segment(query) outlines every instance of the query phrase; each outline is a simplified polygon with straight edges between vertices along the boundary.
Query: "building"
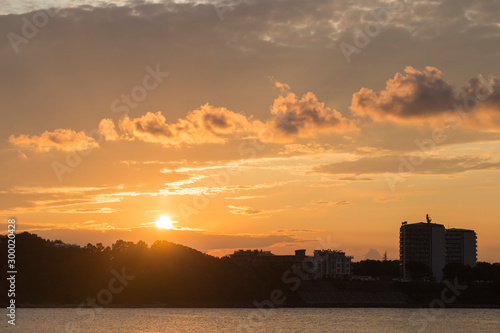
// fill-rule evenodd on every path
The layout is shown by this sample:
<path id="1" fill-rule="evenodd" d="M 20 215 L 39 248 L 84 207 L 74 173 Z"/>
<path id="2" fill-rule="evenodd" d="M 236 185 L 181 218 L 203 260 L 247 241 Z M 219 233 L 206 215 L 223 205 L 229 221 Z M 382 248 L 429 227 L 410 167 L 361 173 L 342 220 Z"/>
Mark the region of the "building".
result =
<path id="1" fill-rule="evenodd" d="M 477 262 L 477 237 L 474 230 L 460 229 L 451 228 L 446 230 L 446 263 L 458 263 L 471 266 L 475 266 Z"/>
<path id="2" fill-rule="evenodd" d="M 353 257 L 344 255 L 346 252 L 334 250 L 314 250 L 314 256 L 307 256 L 305 249 L 295 250 L 295 255 L 275 255 L 268 251 L 256 250 L 239 250 L 230 255 L 231 259 L 241 263 L 255 263 L 260 264 L 264 263 L 276 265 L 284 265 L 288 266 L 299 265 L 310 267 L 312 263 L 315 268 L 313 277 L 318 279 L 329 278 L 334 278 L 349 277 L 351 273 L 351 261 Z"/>
<path id="3" fill-rule="evenodd" d="M 251 263 L 257 261 L 259 257 L 260 258 L 264 257 L 275 256 L 270 251 L 256 250 L 239 250 L 234 252 L 234 253 L 230 255 L 230 258 L 238 262 L 243 263 Z"/>
<path id="4" fill-rule="evenodd" d="M 400 228 L 400 257 L 401 273 L 404 279 L 411 278 L 408 273 L 407 266 L 409 262 L 415 262 L 422 263 L 431 269 L 433 275 L 439 282 L 442 278 L 443 274 L 442 270 L 446 263 L 445 258 L 446 254 L 445 241 L 445 227 L 440 224 L 431 223 L 431 219 L 427 215 L 427 223 L 422 222 L 410 224 L 403 222 Z"/>
<path id="5" fill-rule="evenodd" d="M 344 251 L 329 250 L 314 250 L 314 258 L 317 264 L 317 276 L 320 278 L 334 278 L 349 277 L 351 274 L 351 260 L 354 258 L 351 256 L 346 256 Z"/>
<path id="6" fill-rule="evenodd" d="M 437 281 L 441 280 L 443 275 L 442 270 L 447 263 L 458 263 L 473 266 L 475 266 L 477 261 L 477 238 L 474 230 L 460 229 L 445 229 L 443 225 L 439 224 L 431 223 L 431 220 L 427 214 L 427 223 L 422 222 L 410 224 L 403 222 L 400 228 L 400 258 L 401 274 L 404 279 L 411 278 L 408 273 L 407 265 L 410 261 L 422 263 L 429 267 Z"/>

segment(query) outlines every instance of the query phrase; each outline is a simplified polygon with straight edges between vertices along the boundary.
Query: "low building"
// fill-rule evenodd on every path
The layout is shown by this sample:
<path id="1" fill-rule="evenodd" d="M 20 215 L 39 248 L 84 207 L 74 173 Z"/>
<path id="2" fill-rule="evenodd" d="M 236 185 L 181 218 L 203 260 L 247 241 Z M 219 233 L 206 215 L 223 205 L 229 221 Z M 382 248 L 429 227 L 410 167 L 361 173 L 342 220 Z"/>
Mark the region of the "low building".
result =
<path id="1" fill-rule="evenodd" d="M 245 263 L 252 263 L 257 261 L 257 258 L 265 257 L 274 256 L 270 251 L 256 250 L 241 250 L 243 249 L 235 251 L 232 255 L 231 253 L 230 258 L 238 262 Z"/>
<path id="2" fill-rule="evenodd" d="M 295 250 L 295 255 L 273 255 L 270 251 L 256 250 L 239 250 L 230 255 L 230 258 L 241 263 L 265 263 L 278 265 L 288 265 L 286 266 L 300 265 L 310 267 L 315 266 L 315 271 L 312 277 L 320 279 L 327 278 L 336 278 L 349 277 L 351 273 L 351 261 L 353 257 L 345 255 L 345 252 L 333 250 L 314 250 L 314 256 L 307 256 L 305 249 Z"/>
<path id="3" fill-rule="evenodd" d="M 314 250 L 314 258 L 318 266 L 317 271 L 317 276 L 320 278 L 337 278 L 350 277 L 351 273 L 351 262 L 353 258 L 352 256 L 346 256 L 344 251 L 333 250 L 327 249 L 329 250 Z"/>

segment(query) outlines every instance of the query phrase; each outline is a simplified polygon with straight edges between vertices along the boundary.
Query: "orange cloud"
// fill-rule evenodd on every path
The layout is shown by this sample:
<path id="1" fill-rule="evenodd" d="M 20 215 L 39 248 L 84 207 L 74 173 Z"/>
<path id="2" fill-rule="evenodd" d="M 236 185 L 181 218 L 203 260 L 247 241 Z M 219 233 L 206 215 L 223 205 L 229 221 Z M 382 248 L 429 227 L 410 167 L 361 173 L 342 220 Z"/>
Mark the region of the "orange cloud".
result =
<path id="1" fill-rule="evenodd" d="M 236 206 L 228 205 L 228 208 L 230 208 L 230 212 L 231 214 L 240 215 L 244 215 L 252 217 L 259 217 L 262 215 L 267 215 L 288 210 L 286 209 L 255 209 L 250 207 L 242 206 Z"/>
<path id="2" fill-rule="evenodd" d="M 350 205 L 353 203 L 351 202 L 346 200 L 338 201 L 332 201 L 320 200 L 318 201 L 312 201 L 308 204 L 312 205 L 316 205 L 333 206 L 337 206 Z"/>
<path id="3" fill-rule="evenodd" d="M 182 144 L 225 143 L 228 135 L 236 135 L 253 132 L 256 128 L 261 127 L 261 122 L 252 120 L 241 114 L 235 113 L 225 108 L 219 108 L 206 104 L 198 109 L 190 112 L 184 119 L 178 119 L 176 123 L 170 124 L 166 123 L 166 119 L 160 112 L 154 113 L 149 112 L 145 115 L 141 117 L 133 119 L 126 117 L 120 122 L 120 127 L 130 138 L 150 142 L 159 143 L 165 146 L 178 146 Z"/>
<path id="4" fill-rule="evenodd" d="M 500 83 L 497 77 L 490 76 L 489 81 L 480 76 L 471 79 L 467 85 L 457 92 L 450 84 L 443 80 L 442 72 L 433 67 L 426 67 L 425 71 L 420 71 L 408 66 L 405 70 L 406 75 L 398 73 L 393 78 L 387 81 L 385 90 L 376 93 L 371 89 L 363 88 L 352 96 L 351 111 L 357 115 L 370 118 L 377 122 L 388 121 L 405 124 L 417 124 L 430 123 L 436 125 L 443 125 L 453 121 L 457 125 L 477 129 L 500 129 Z M 453 113 L 459 115 L 458 119 Z"/>
<path id="5" fill-rule="evenodd" d="M 266 121 L 267 130 L 264 134 L 263 141 L 286 142 L 292 142 L 296 138 L 314 137 L 318 132 L 346 132 L 356 130 L 356 127 L 353 122 L 343 117 L 338 111 L 325 107 L 324 103 L 319 102 L 317 98 L 312 92 L 308 92 L 300 99 L 293 93 L 289 93 L 285 96 L 280 96 L 275 100 L 271 110 L 272 117 Z"/>
<path id="6" fill-rule="evenodd" d="M 30 136 L 21 134 L 16 138 L 13 134 L 9 138 L 9 142 L 19 147 L 39 151 L 49 151 L 54 149 L 61 151 L 81 151 L 93 148 L 98 147 L 98 143 L 93 138 L 88 136 L 82 131 L 78 132 L 68 129 L 57 129 L 52 132 L 46 131 L 39 136 Z"/>
<path id="7" fill-rule="evenodd" d="M 289 93 L 285 96 L 279 96 L 274 102 L 271 112 L 271 116 L 265 123 L 227 109 L 206 104 L 188 114 L 185 118 L 179 119 L 174 123 L 169 124 L 161 112 L 151 113 L 132 119 L 126 116 L 119 124 L 120 129 L 125 132 L 130 139 L 135 139 L 147 142 L 159 143 L 165 146 L 174 146 L 210 143 L 226 143 L 229 136 L 258 136 L 262 140 L 268 142 L 293 142 L 295 138 L 313 137 L 319 132 L 343 132 L 357 130 L 353 122 L 345 118 L 338 112 L 325 107 L 324 103 L 319 102 L 313 93 L 309 92 L 298 99 L 294 93 Z M 279 88 L 287 85 L 279 83 Z"/>
<path id="8" fill-rule="evenodd" d="M 99 124 L 98 126 L 98 130 L 100 134 L 104 136 L 105 140 L 110 141 L 114 141 L 119 139 L 119 136 L 116 130 L 115 125 L 112 119 L 102 119 Z"/>
<path id="9" fill-rule="evenodd" d="M 230 138 L 259 137 L 262 141 L 279 143 L 292 142 L 297 138 L 315 137 L 318 132 L 344 132 L 358 130 L 353 122 L 345 118 L 338 112 L 325 107 L 312 92 L 308 92 L 299 99 L 295 94 L 289 93 L 285 96 L 279 96 L 274 102 L 271 112 L 271 116 L 264 122 L 229 110 L 223 107 L 216 107 L 207 103 L 199 108 L 188 113 L 185 118 L 181 118 L 173 123 L 167 123 L 165 116 L 159 111 L 155 113 L 149 112 L 142 116 L 137 118 L 126 117 L 118 123 L 119 134 L 112 119 L 102 119 L 98 126 L 98 131 L 107 141 L 124 140 L 136 140 L 160 144 L 164 147 L 203 144 L 207 143 L 220 144 L 226 143 Z M 9 141 L 17 146 L 42 151 L 53 149 L 68 151 L 86 150 L 91 147 L 97 147 L 98 143 L 83 132 L 78 132 L 68 129 L 58 129 L 53 132 L 45 132 L 40 136 L 32 136 L 22 135 L 18 137 L 10 136 Z M 285 84 L 275 83 L 280 87 L 284 89 L 289 86 Z"/>
<path id="10" fill-rule="evenodd" d="M 275 87 L 279 89 L 282 93 L 290 91 L 291 88 L 290 87 L 288 84 L 279 82 L 271 78 L 271 79 L 273 82 Z"/>
<path id="11" fill-rule="evenodd" d="M 451 86 L 442 79 L 442 73 L 437 69 L 433 67 L 427 67 L 424 72 L 419 71 L 411 67 L 406 67 L 405 72 L 408 75 L 397 73 L 393 79 L 389 79 L 386 84 L 386 89 L 378 93 L 368 88 L 363 88 L 358 92 L 353 95 L 351 108 L 354 113 L 361 116 L 367 116 L 377 121 L 388 120 L 403 122 L 410 122 L 416 118 L 433 116 L 447 110 L 452 110 L 455 102 L 453 90 Z"/>

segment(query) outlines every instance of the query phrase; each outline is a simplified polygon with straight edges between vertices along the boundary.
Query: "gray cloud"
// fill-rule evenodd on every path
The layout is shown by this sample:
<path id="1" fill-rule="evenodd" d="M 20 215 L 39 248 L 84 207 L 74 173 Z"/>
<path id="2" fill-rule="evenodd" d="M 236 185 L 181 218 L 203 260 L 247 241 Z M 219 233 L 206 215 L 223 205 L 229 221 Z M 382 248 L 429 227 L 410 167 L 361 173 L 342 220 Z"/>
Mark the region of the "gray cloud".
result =
<path id="1" fill-rule="evenodd" d="M 375 260 L 382 260 L 383 258 L 381 254 L 375 249 L 371 248 L 364 256 L 364 259 Z"/>
<path id="2" fill-rule="evenodd" d="M 273 116 L 267 122 L 268 129 L 271 133 L 271 141 L 283 141 L 287 142 L 292 141 L 297 137 L 307 137 L 315 135 L 318 132 L 345 132 L 357 130 L 355 124 L 343 117 L 338 111 L 327 108 L 323 103 L 319 102 L 317 98 L 313 93 L 309 92 L 299 99 L 295 94 L 289 93 L 285 96 L 278 97 L 274 102 L 271 112 Z M 266 135 L 263 136 L 264 140 L 266 140 Z"/>
<path id="3" fill-rule="evenodd" d="M 374 83 L 409 64 L 417 68 L 431 64 L 448 73 L 452 65 L 461 70 L 462 64 L 444 61 L 459 52 L 464 61 L 476 63 L 477 73 L 496 64 L 499 27 L 494 8 L 498 8 L 499 1 L 455 1 L 409 2 L 400 11 L 391 15 L 391 20 L 356 60 L 356 66 L 346 66 L 336 40 L 352 41 L 354 27 L 362 28 L 367 21 L 377 22 L 369 10 L 384 7 L 386 1 L 359 1 L 355 2 L 318 0 L 308 1 L 289 0 L 276 2 L 264 1 L 236 1 L 234 10 L 226 13 L 224 21 L 220 22 L 214 7 L 208 4 L 166 2 L 161 4 L 142 3 L 128 6 L 82 7 L 62 9 L 25 44 L 19 44 L 19 54 L 15 54 L 8 38 L 0 40 L 2 53 L 0 107 L 8 112 L 1 133 L 8 133 L 6 124 L 22 133 L 41 133 L 47 129 L 47 122 L 52 122 L 51 128 L 73 128 L 76 122 L 80 127 L 77 131 L 94 128 L 98 120 L 112 116 L 110 102 L 127 93 L 143 79 L 145 66 L 158 64 L 172 75 L 132 111 L 130 117 L 160 110 L 169 113 L 168 122 L 181 117 L 183 110 L 191 110 L 208 102 L 214 105 L 223 105 L 232 110 L 244 110 L 259 117 L 267 112 L 272 96 L 265 84 L 270 74 L 300 91 L 318 91 L 318 99 L 339 109 L 349 106 L 351 94 L 359 90 L 360 82 Z M 0 30 L 21 35 L 24 23 L 20 15 L 0 16 Z M 397 52 L 398 58 L 386 57 L 390 52 Z M 434 47 L 436 52 L 421 52 L 429 47 Z M 409 33 L 408 26 L 416 26 L 415 32 Z M 477 52 L 481 48 L 481 58 L 476 62 Z M 33 121 L 22 122 L 29 115 Z M 374 68 L 373 61 L 381 65 Z"/>
<path id="4" fill-rule="evenodd" d="M 466 127 L 473 127 L 477 129 L 500 129 L 500 83 L 497 77 L 491 76 L 487 79 L 480 75 L 469 80 L 468 84 L 458 91 L 443 79 L 443 73 L 436 68 L 427 66 L 424 71 L 419 71 L 412 67 L 407 67 L 405 71 L 406 75 L 398 73 L 393 78 L 388 80 L 384 91 L 376 92 L 367 88 L 363 88 L 353 95 L 351 109 L 356 115 L 369 117 L 376 121 L 390 121 L 409 124 L 418 124 L 422 122 L 444 124 L 448 121 L 446 117 L 451 118 L 452 112 L 462 112 L 463 122 Z"/>
<path id="5" fill-rule="evenodd" d="M 406 75 L 396 74 L 394 78 L 387 81 L 386 89 L 378 93 L 366 88 L 362 88 L 358 93 L 354 94 L 351 108 L 357 115 L 369 116 L 376 120 L 395 119 L 409 119 L 428 116 L 445 111 L 453 110 L 453 106 L 456 101 L 454 96 L 452 87 L 442 79 L 442 73 L 437 69 L 432 67 L 428 67 L 422 72 L 410 67 L 405 68 Z"/>

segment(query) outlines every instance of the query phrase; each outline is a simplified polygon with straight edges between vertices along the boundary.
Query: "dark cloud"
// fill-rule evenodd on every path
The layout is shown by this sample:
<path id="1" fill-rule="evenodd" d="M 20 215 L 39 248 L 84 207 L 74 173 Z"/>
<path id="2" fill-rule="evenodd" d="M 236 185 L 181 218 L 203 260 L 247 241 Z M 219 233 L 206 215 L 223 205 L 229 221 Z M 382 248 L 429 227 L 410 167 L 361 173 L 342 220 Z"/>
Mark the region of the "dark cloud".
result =
<path id="1" fill-rule="evenodd" d="M 422 72 L 408 66 L 405 70 L 406 75 L 396 74 L 394 78 L 387 81 L 386 89 L 378 93 L 366 88 L 362 88 L 359 92 L 354 94 L 353 97 L 351 108 L 356 114 L 363 116 L 369 116 L 375 120 L 405 120 L 433 115 L 445 111 L 453 110 L 453 106 L 456 101 L 454 96 L 452 87 L 442 79 L 442 73 L 437 69 L 432 67 L 428 67 Z"/>
<path id="2" fill-rule="evenodd" d="M 267 125 L 272 141 L 283 141 L 287 142 L 292 141 L 298 137 L 306 137 L 313 136 L 318 132 L 345 132 L 357 130 L 355 124 L 342 116 L 338 111 L 327 108 L 323 103 L 319 102 L 316 96 L 313 93 L 309 92 L 300 99 L 293 93 L 289 93 L 285 96 L 281 96 L 276 99 L 271 110 L 272 117 L 267 121 Z M 266 135 L 263 139 L 266 140 Z"/>
<path id="3" fill-rule="evenodd" d="M 390 121 L 408 124 L 420 124 L 424 122 L 433 124 L 444 125 L 457 115 L 461 117 L 460 124 L 466 127 L 473 127 L 477 129 L 500 129 L 500 83 L 497 77 L 491 76 L 486 80 L 482 75 L 471 79 L 467 85 L 458 91 L 443 79 L 443 74 L 435 67 L 426 67 L 425 71 L 420 71 L 408 66 L 405 70 L 406 75 L 398 73 L 393 78 L 388 80 L 384 91 L 376 92 L 367 88 L 363 88 L 353 95 L 351 109 L 356 115 L 369 117 L 376 121 Z"/>
<path id="4" fill-rule="evenodd" d="M 383 258 L 381 254 L 375 249 L 371 248 L 363 257 L 365 258 L 363 259 L 376 260 L 382 260 Z"/>
<path id="5" fill-rule="evenodd" d="M 375 78 L 408 64 L 421 67 L 423 63 L 432 64 L 446 71 L 453 63 L 439 60 L 448 59 L 459 51 L 466 62 L 481 49 L 481 60 L 474 63 L 480 66 L 492 66 L 497 55 L 494 45 L 498 45 L 498 19 L 491 8 L 498 8 L 499 1 L 437 2 L 405 2 L 400 11 L 391 13 L 389 22 L 361 53 L 354 66 L 346 67 L 337 41 L 353 42 L 355 28 L 363 29 L 366 22 L 377 22 L 371 10 L 384 8 L 387 1 L 356 1 L 357 6 L 345 1 L 314 0 L 305 2 L 297 0 L 260 1 L 236 1 L 230 5 L 235 9 L 226 12 L 222 23 L 212 4 L 166 2 L 158 4 L 132 3 L 128 6 L 78 7 L 62 9 L 25 44 L 19 44 L 19 54 L 15 53 L 8 37 L 1 40 L 2 70 L 0 99 L 2 108 L 13 112 L 9 117 L 23 133 L 42 132 L 48 113 L 54 123 L 52 128 L 68 128 L 76 122 L 88 128 L 100 119 L 110 116 L 110 103 L 142 81 L 145 66 L 159 64 L 172 75 L 133 110 L 137 115 L 160 110 L 190 110 L 206 102 L 236 110 L 244 109 L 254 114 L 268 110 L 270 94 L 264 84 L 270 74 L 301 91 L 321 91 L 318 99 L 347 107 L 351 92 L 359 90 L 360 82 L 375 82 Z M 21 15 L 5 15 L 0 18 L 0 30 L 22 36 L 23 22 Z M 18 118 L 28 114 L 35 119 L 31 124 L 21 123 Z M 430 43 L 440 51 L 432 54 L 424 51 Z M 400 61 L 386 55 L 396 50 Z M 408 32 L 410 27 L 416 27 L 413 33 Z M 83 113 L 91 117 L 83 120 Z M 462 62 L 455 65 L 461 70 Z M 374 68 L 373 61 L 381 65 Z M 33 13 L 25 15 L 30 20 Z"/>

